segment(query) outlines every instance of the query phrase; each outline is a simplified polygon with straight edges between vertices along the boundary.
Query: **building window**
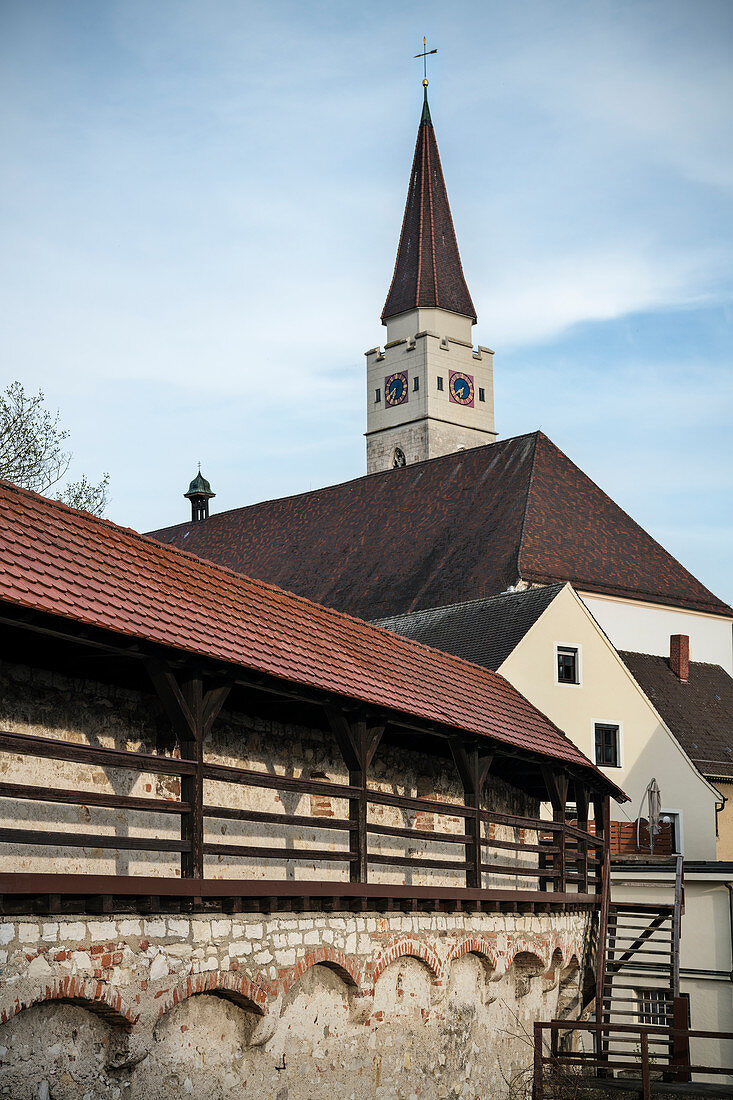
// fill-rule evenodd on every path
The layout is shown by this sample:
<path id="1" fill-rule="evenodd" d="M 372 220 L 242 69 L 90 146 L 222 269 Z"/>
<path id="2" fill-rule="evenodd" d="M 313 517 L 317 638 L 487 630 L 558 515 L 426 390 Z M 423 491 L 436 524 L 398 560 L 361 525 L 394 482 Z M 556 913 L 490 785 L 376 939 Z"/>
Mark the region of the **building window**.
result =
<path id="1" fill-rule="evenodd" d="M 598 766 L 605 767 L 620 767 L 620 746 L 619 725 L 595 723 L 595 761 Z"/>
<path id="2" fill-rule="evenodd" d="M 415 392 L 419 391 L 419 377 L 415 376 L 413 380 L 413 391 Z"/>
<path id="3" fill-rule="evenodd" d="M 443 389 L 443 377 L 439 376 L 437 378 L 437 389 L 440 391 L 444 390 Z"/>
<path id="4" fill-rule="evenodd" d="M 637 991 L 639 1003 L 639 1024 L 666 1027 L 671 1024 L 671 1004 L 668 993 L 662 989 L 646 989 Z"/>
<path id="5" fill-rule="evenodd" d="M 378 388 L 375 391 L 375 403 L 380 403 L 381 401 L 381 390 L 382 389 Z"/>
<path id="6" fill-rule="evenodd" d="M 579 650 L 575 647 L 563 646 L 557 645 L 557 679 L 558 683 L 579 684 Z"/>
<path id="7" fill-rule="evenodd" d="M 671 854 L 683 854 L 681 820 L 681 815 L 677 812 L 673 812 L 662 810 L 660 817 L 661 823 L 669 828 L 670 832 L 671 850 Z"/>
<path id="8" fill-rule="evenodd" d="M 478 398 L 479 402 L 485 402 L 485 389 L 480 387 L 479 386 L 478 393 Z"/>

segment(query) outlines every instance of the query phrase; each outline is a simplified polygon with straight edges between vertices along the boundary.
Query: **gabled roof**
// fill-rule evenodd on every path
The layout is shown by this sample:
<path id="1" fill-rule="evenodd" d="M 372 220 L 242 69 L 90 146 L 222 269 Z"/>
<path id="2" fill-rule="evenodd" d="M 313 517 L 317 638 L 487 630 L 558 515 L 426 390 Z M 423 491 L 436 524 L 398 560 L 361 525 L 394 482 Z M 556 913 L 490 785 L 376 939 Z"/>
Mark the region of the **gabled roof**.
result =
<path id="1" fill-rule="evenodd" d="M 0 551 L 4 567 L 0 575 L 0 598 L 8 615 L 8 605 L 30 609 L 204 657 L 211 658 L 402 714 L 423 719 L 581 767 L 593 782 L 624 798 L 561 731 L 500 676 L 286 592 L 167 547 L 134 532 L 0 481 Z"/>
<path id="2" fill-rule="evenodd" d="M 427 88 L 424 106 L 418 132 L 399 245 L 393 277 L 382 314 L 382 321 L 418 307 L 437 307 L 468 317 L 475 323 L 476 314 L 463 273 L 434 131 L 427 103 Z"/>
<path id="3" fill-rule="evenodd" d="M 521 641 L 565 585 L 549 585 L 472 601 L 376 620 L 377 624 L 400 635 L 455 655 L 492 670 L 497 670 Z"/>
<path id="4" fill-rule="evenodd" d="M 666 657 L 622 651 L 620 656 L 665 722 L 702 774 L 711 779 L 721 778 L 733 780 L 733 680 L 724 669 L 717 665 L 690 661 L 688 682 L 681 682 L 672 670 Z"/>
<path id="5" fill-rule="evenodd" d="M 154 537 L 362 618 L 373 619 L 495 595 L 522 581 L 539 584 L 570 581 L 577 590 L 602 593 L 732 617 L 733 611 L 699 582 L 604 493 L 540 431 L 396 469 L 382 471 L 338 485 L 215 515 L 204 522 L 183 524 L 151 533 Z"/>

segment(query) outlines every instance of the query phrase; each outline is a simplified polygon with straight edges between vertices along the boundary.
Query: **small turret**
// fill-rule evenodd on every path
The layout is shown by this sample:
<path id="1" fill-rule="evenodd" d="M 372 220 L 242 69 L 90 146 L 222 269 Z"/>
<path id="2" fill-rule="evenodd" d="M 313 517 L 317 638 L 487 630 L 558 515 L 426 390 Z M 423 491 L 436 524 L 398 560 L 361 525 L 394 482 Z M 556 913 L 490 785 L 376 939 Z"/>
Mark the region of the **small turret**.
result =
<path id="1" fill-rule="evenodd" d="M 210 483 L 202 476 L 199 466 L 198 473 L 189 486 L 189 490 L 183 495 L 191 501 L 192 513 L 192 522 L 198 522 L 209 518 L 209 499 L 216 495 L 211 489 Z"/>

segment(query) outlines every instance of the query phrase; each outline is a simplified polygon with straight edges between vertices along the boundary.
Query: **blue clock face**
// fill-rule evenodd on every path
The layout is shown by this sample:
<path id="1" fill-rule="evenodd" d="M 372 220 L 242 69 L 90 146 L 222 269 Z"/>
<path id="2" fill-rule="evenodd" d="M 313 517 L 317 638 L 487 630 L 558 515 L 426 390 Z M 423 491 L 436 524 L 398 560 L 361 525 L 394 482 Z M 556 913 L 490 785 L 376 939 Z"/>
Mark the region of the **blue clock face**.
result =
<path id="1" fill-rule="evenodd" d="M 404 403 L 408 400 L 408 385 L 407 372 L 400 372 L 385 378 L 384 386 L 385 396 L 385 404 L 389 407 L 395 406 Z"/>
<path id="2" fill-rule="evenodd" d="M 456 403 L 466 406 L 473 406 L 474 402 L 474 384 L 473 377 L 463 373 L 451 371 L 449 379 L 449 392 L 450 400 Z"/>

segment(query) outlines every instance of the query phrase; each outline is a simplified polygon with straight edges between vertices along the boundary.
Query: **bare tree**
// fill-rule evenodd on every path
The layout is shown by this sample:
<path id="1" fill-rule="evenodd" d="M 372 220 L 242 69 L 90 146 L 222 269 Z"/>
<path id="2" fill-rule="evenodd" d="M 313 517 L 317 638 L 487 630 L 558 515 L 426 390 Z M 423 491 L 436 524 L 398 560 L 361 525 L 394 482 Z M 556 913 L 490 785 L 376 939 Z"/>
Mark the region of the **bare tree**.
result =
<path id="1" fill-rule="evenodd" d="M 60 426 L 58 410 L 54 415 L 46 408 L 44 394 L 40 390 L 34 394 L 26 394 L 22 383 L 15 381 L 0 396 L 0 477 L 28 489 L 44 494 L 61 483 L 68 471 L 73 456 L 64 448 L 70 434 Z M 76 508 L 83 509 L 96 515 L 102 515 L 107 505 L 109 475 L 105 474 L 96 486 L 83 475 L 78 481 L 68 483 L 56 494 L 56 498 Z"/>

